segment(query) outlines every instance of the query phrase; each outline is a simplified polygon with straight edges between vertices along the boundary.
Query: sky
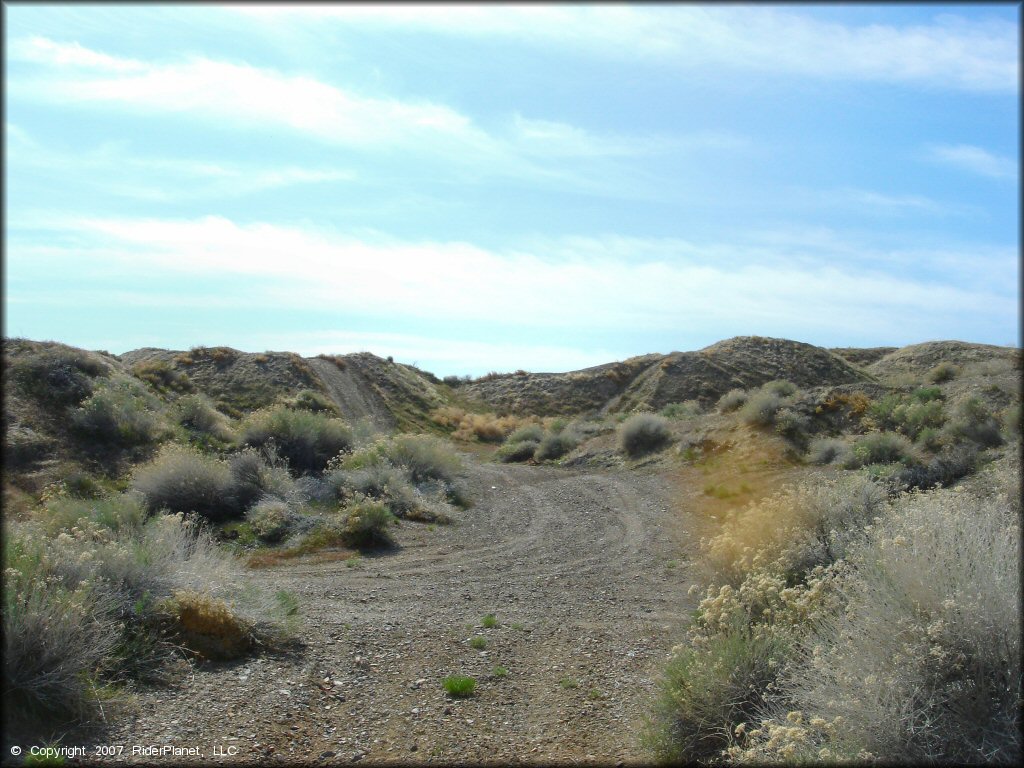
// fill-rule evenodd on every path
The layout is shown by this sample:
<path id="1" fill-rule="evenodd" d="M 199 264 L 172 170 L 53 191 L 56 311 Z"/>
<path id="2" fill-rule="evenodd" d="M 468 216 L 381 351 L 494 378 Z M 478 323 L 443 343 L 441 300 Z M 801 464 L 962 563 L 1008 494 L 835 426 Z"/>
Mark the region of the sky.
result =
<path id="1" fill-rule="evenodd" d="M 694 350 L 736 335 L 782 337 L 828 347 L 897 346 L 939 339 L 1019 345 L 1020 21 L 1018 5 L 612 5 L 73 5 L 4 3 L 5 195 L 4 334 L 120 353 L 144 346 L 183 349 L 200 345 L 319 354 L 370 351 L 444 375 L 516 370 L 567 371 L 647 353 Z"/>

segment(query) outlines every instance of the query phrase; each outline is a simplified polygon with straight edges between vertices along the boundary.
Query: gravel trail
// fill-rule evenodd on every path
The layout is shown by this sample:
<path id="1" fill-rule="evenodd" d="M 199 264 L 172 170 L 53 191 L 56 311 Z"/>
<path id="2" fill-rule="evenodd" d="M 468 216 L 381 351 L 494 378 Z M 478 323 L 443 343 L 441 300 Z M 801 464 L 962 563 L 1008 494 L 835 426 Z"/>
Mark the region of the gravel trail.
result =
<path id="1" fill-rule="evenodd" d="M 457 513 L 453 524 L 433 527 L 404 522 L 396 531 L 399 548 L 346 566 L 345 562 L 294 563 L 251 572 L 253 581 L 271 590 L 288 589 L 300 598 L 303 651 L 198 667 L 192 676 L 169 688 L 144 689 L 137 695 L 136 715 L 110 727 L 104 742 L 127 747 L 120 760 L 130 760 L 133 745 L 199 747 L 207 762 L 494 762 L 630 763 L 650 760 L 637 739 L 665 656 L 680 634 L 690 608 L 686 560 L 692 547 L 679 506 L 680 490 L 661 477 L 648 474 L 475 463 L 467 470 L 474 507 Z M 473 697 L 455 700 L 445 694 L 440 681 L 449 674 L 471 675 L 478 683 Z M 486 649 L 473 649 L 468 642 L 476 634 L 487 639 Z M 498 626 L 482 628 L 482 616 L 496 614 Z"/>

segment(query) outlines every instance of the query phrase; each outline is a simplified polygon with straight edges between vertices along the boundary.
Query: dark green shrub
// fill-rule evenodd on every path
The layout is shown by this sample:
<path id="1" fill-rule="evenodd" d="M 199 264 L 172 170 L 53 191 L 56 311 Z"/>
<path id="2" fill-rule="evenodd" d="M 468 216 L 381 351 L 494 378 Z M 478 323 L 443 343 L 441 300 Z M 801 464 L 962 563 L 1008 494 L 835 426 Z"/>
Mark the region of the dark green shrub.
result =
<path id="1" fill-rule="evenodd" d="M 911 396 L 915 400 L 922 402 L 929 402 L 935 400 L 940 400 L 944 398 L 942 391 L 939 387 L 935 386 L 929 387 L 922 387 L 914 391 Z"/>
<path id="2" fill-rule="evenodd" d="M 563 456 L 577 446 L 578 440 L 574 435 L 564 431 L 557 434 L 550 434 L 544 437 L 537 446 L 534 453 L 534 458 L 538 461 L 553 460 Z"/>
<path id="3" fill-rule="evenodd" d="M 495 456 L 501 461 L 506 463 L 527 461 L 533 457 L 539 444 L 538 440 L 524 440 L 515 442 L 508 442 L 496 451 Z"/>
<path id="4" fill-rule="evenodd" d="M 353 444 L 352 432 L 349 427 L 340 420 L 328 417 L 321 413 L 289 409 L 283 406 L 276 406 L 252 414 L 242 424 L 242 443 L 256 447 L 272 446 L 282 458 L 286 459 L 292 471 L 297 474 L 322 472 L 329 460 L 344 451 L 350 450 Z"/>
<path id="5" fill-rule="evenodd" d="M 136 381 L 107 381 L 93 392 L 71 416 L 73 429 L 90 439 L 125 446 L 147 444 L 159 440 L 165 432 L 165 426 L 160 417 L 161 404 Z"/>
<path id="6" fill-rule="evenodd" d="M 177 445 L 171 445 L 164 448 L 151 462 L 138 468 L 132 479 L 132 487 L 142 493 L 150 510 L 168 509 L 172 512 L 193 512 L 211 521 L 220 521 L 238 515 L 239 509 L 232 492 L 232 478 L 228 466 L 222 461 L 203 455 L 192 449 Z"/>
<path id="7" fill-rule="evenodd" d="M 629 456 L 634 457 L 663 448 L 670 442 L 671 438 L 667 420 L 663 417 L 650 413 L 640 413 L 632 416 L 623 423 L 619 430 L 619 440 L 621 449 Z"/>

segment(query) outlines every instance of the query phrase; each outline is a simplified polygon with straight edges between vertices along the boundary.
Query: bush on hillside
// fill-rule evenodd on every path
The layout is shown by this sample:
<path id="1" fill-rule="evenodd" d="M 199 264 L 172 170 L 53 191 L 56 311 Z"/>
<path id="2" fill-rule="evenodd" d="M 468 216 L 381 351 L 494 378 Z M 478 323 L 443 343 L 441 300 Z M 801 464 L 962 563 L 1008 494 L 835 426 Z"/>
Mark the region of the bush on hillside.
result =
<path id="1" fill-rule="evenodd" d="M 851 454 L 843 466 L 852 469 L 871 464 L 878 464 L 901 463 L 908 465 L 917 462 L 917 455 L 910 440 L 903 435 L 892 432 L 874 432 L 861 437 L 854 443 Z"/>
<path id="2" fill-rule="evenodd" d="M 851 450 L 849 445 L 841 439 L 835 438 L 821 438 L 810 442 L 807 459 L 810 463 L 822 465 L 837 463 L 841 463 L 846 460 Z"/>
<path id="3" fill-rule="evenodd" d="M 578 440 L 575 434 L 564 430 L 556 434 L 548 434 L 538 443 L 534 453 L 534 458 L 538 461 L 554 460 L 560 458 L 577 446 Z"/>
<path id="4" fill-rule="evenodd" d="M 105 381 L 71 414 L 71 424 L 76 431 L 90 439 L 122 446 L 142 445 L 157 441 L 164 435 L 166 427 L 160 416 L 161 407 L 159 401 L 133 380 Z"/>
<path id="5" fill-rule="evenodd" d="M 952 380 L 959 372 L 959 368 L 955 365 L 947 361 L 944 361 L 939 363 L 930 370 L 927 375 L 928 380 L 934 383 L 943 383 Z"/>
<path id="6" fill-rule="evenodd" d="M 430 480 L 437 480 L 452 483 L 461 469 L 461 464 L 457 456 L 442 442 L 435 438 L 423 435 L 399 435 L 384 443 L 381 449 L 382 455 L 389 459 L 397 466 L 404 467 L 409 471 L 412 482 L 416 484 Z"/>
<path id="7" fill-rule="evenodd" d="M 186 373 L 175 370 L 167 361 L 157 359 L 137 363 L 131 368 L 132 373 L 141 380 L 149 384 L 159 392 L 193 392 L 194 386 Z"/>
<path id="8" fill-rule="evenodd" d="M 526 441 L 538 442 L 544 438 L 544 430 L 542 426 L 538 424 L 528 424 L 518 428 L 509 435 L 506 440 L 506 444 L 511 444 Z"/>
<path id="9" fill-rule="evenodd" d="M 277 543 L 286 538 L 292 524 L 294 516 L 287 503 L 282 500 L 271 497 L 266 497 L 255 504 L 246 514 L 246 518 L 258 538 L 267 543 Z"/>
<path id="10" fill-rule="evenodd" d="M 94 356 L 80 350 L 57 346 L 39 348 L 14 357 L 10 363 L 9 374 L 25 394 L 62 405 L 77 405 L 93 392 L 93 378 L 106 375 L 110 372 L 109 366 Z"/>
<path id="11" fill-rule="evenodd" d="M 253 447 L 273 446 L 277 453 L 287 461 L 294 474 L 317 473 L 323 471 L 329 460 L 342 452 L 351 450 L 353 443 L 352 431 L 343 421 L 322 414 L 300 410 L 292 410 L 280 405 L 253 413 L 242 424 L 242 442 Z"/>
<path id="12" fill-rule="evenodd" d="M 663 407 L 659 413 L 663 417 L 671 419 L 680 419 L 691 418 L 701 414 L 702 409 L 698 401 L 694 400 L 687 400 L 689 401 L 671 403 Z"/>
<path id="13" fill-rule="evenodd" d="M 306 389 L 299 392 L 285 403 L 290 408 L 297 410 L 304 410 L 316 413 L 323 413 L 332 416 L 340 416 L 340 412 L 336 404 L 324 395 L 313 390 Z"/>
<path id="14" fill-rule="evenodd" d="M 760 391 L 752 394 L 739 409 L 739 417 L 745 423 L 763 427 L 773 425 L 776 414 L 783 404 L 783 400 L 778 394 L 768 391 Z"/>
<path id="15" fill-rule="evenodd" d="M 539 444 L 539 440 L 525 439 L 514 442 L 508 441 L 496 451 L 495 456 L 501 461 L 505 463 L 527 461 L 533 458 Z"/>
<path id="16" fill-rule="evenodd" d="M 1001 432 L 1001 424 L 995 416 L 982 402 L 979 398 L 971 397 L 961 403 L 956 410 L 953 417 L 947 425 L 945 431 L 953 440 L 959 442 L 968 441 L 983 447 L 993 447 L 1002 445 L 1004 441 Z"/>
<path id="17" fill-rule="evenodd" d="M 671 438 L 667 419 L 652 413 L 639 413 L 627 419 L 621 426 L 619 430 L 619 440 L 621 449 L 630 457 L 636 457 L 664 447 L 670 442 Z"/>
<path id="18" fill-rule="evenodd" d="M 212 402 L 203 394 L 181 396 L 174 405 L 179 423 L 188 429 L 198 433 L 209 435 L 222 442 L 229 443 L 233 441 L 234 435 L 227 417 L 216 409 Z"/>
<path id="19" fill-rule="evenodd" d="M 202 454 L 190 448 L 178 445 L 168 445 L 150 462 L 136 469 L 132 479 L 132 487 L 142 493 L 150 510 L 166 509 L 175 512 L 193 512 L 211 521 L 221 521 L 237 515 L 240 510 L 232 492 L 232 477 L 228 466 L 222 461 Z"/>
<path id="20" fill-rule="evenodd" d="M 387 528 L 395 521 L 394 517 L 382 503 L 367 500 L 354 503 L 347 508 L 346 523 L 343 536 L 347 545 L 360 548 L 386 546 L 394 543 Z"/>
<path id="21" fill-rule="evenodd" d="M 797 392 L 797 386 L 788 380 L 773 380 L 762 385 L 760 389 L 763 392 L 774 394 L 780 397 L 789 397 Z"/>
<path id="22" fill-rule="evenodd" d="M 236 509 L 240 511 L 245 511 L 262 498 L 268 495 L 283 500 L 290 499 L 295 491 L 295 482 L 281 460 L 249 447 L 232 455 L 228 458 L 228 467 L 230 474 L 230 496 Z"/>
<path id="23" fill-rule="evenodd" d="M 977 470 L 979 460 L 977 448 L 972 444 L 952 447 L 948 447 L 923 465 L 907 467 L 896 473 L 892 478 L 892 485 L 899 490 L 918 489 L 927 490 L 940 485 L 946 487 Z"/>
<path id="24" fill-rule="evenodd" d="M 717 410 L 721 413 L 726 413 L 734 411 L 741 407 L 748 400 L 748 394 L 744 389 L 735 388 L 721 396 L 716 405 Z"/>

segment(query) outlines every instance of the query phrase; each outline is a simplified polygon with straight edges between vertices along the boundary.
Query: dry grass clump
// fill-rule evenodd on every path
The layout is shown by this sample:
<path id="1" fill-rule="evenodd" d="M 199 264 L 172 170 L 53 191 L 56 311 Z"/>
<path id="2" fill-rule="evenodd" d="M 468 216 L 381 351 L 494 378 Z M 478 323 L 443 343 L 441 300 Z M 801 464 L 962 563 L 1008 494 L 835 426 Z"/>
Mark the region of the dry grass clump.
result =
<path id="1" fill-rule="evenodd" d="M 768 426 L 774 423 L 776 413 L 783 406 L 783 398 L 775 392 L 769 391 L 759 391 L 750 395 L 738 411 L 740 419 L 745 423 L 760 426 Z"/>
<path id="2" fill-rule="evenodd" d="M 927 375 L 927 379 L 934 383 L 942 383 L 947 382 L 956 377 L 959 372 L 959 368 L 951 362 L 944 361 L 939 363 L 930 370 Z"/>
<path id="3" fill-rule="evenodd" d="M 354 441 L 351 429 L 342 421 L 323 414 L 300 410 L 293 410 L 280 405 L 252 413 L 242 424 L 242 443 L 256 447 L 273 447 L 282 458 L 286 459 L 293 473 L 297 474 L 322 472 L 330 459 L 342 452 L 351 450 Z"/>
<path id="4" fill-rule="evenodd" d="M 306 389 L 300 391 L 283 403 L 288 407 L 295 410 L 304 410 L 316 413 L 323 413 L 332 416 L 340 416 L 340 412 L 336 404 L 324 395 L 313 390 Z"/>
<path id="5" fill-rule="evenodd" d="M 252 628 L 232 611 L 225 601 L 212 596 L 208 592 L 189 590 L 175 590 L 169 599 L 161 603 L 160 609 L 172 619 L 176 636 L 182 646 L 203 658 L 215 660 L 227 660 L 243 656 L 252 648 L 253 640 Z"/>
<path id="6" fill-rule="evenodd" d="M 458 458 L 441 440 L 425 435 L 398 435 L 381 444 L 381 453 L 394 464 L 407 469 L 414 484 L 430 480 L 436 480 L 452 483 L 462 468 Z"/>
<path id="7" fill-rule="evenodd" d="M 499 416 L 494 413 L 473 413 L 454 406 L 445 406 L 430 412 L 430 419 L 444 428 L 452 430 L 451 435 L 453 439 L 469 442 L 476 441 L 494 443 L 503 441 L 517 428 L 526 423 L 531 423 L 529 420 L 511 415 Z"/>
<path id="8" fill-rule="evenodd" d="M 254 505 L 245 515 L 255 535 L 261 540 L 271 544 L 281 542 L 289 532 L 294 516 L 288 504 L 283 500 L 271 497 L 266 497 Z"/>

